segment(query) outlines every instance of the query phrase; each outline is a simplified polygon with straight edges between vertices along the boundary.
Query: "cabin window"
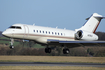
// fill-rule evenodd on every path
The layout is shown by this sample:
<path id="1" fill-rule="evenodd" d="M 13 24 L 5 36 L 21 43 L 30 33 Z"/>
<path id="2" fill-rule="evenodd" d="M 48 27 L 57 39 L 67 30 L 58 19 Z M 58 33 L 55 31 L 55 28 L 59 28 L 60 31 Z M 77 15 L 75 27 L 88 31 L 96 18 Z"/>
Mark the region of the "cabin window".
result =
<path id="1" fill-rule="evenodd" d="M 38 34 L 38 29 L 37 32 Z"/>
<path id="2" fill-rule="evenodd" d="M 62 32 L 61 35 L 63 35 Z"/>
<path id="3" fill-rule="evenodd" d="M 43 32 L 44 34 L 44 31 Z"/>
<path id="4" fill-rule="evenodd" d="M 58 34 L 59 36 L 59 33 Z"/>
<path id="5" fill-rule="evenodd" d="M 40 32 L 41 34 L 41 31 Z"/>
<path id="6" fill-rule="evenodd" d="M 35 30 L 34 31 L 35 33 Z"/>
<path id="7" fill-rule="evenodd" d="M 57 34 L 55 31 L 55 36 Z"/>
<path id="8" fill-rule="evenodd" d="M 46 33 L 47 35 L 47 30 Z"/>
<path id="9" fill-rule="evenodd" d="M 50 35 L 50 32 L 49 33 Z"/>
<path id="10" fill-rule="evenodd" d="M 52 33 L 53 35 L 53 32 Z"/>

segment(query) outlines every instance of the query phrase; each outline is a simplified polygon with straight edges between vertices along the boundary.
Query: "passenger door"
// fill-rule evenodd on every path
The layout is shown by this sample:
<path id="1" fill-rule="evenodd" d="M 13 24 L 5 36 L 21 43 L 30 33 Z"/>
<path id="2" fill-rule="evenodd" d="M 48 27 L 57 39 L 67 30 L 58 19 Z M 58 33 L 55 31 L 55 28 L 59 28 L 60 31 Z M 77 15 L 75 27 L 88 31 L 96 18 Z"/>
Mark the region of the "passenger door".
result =
<path id="1" fill-rule="evenodd" d="M 29 33 L 29 29 L 27 25 L 24 25 L 24 34 L 23 38 L 26 39 L 28 38 Z"/>

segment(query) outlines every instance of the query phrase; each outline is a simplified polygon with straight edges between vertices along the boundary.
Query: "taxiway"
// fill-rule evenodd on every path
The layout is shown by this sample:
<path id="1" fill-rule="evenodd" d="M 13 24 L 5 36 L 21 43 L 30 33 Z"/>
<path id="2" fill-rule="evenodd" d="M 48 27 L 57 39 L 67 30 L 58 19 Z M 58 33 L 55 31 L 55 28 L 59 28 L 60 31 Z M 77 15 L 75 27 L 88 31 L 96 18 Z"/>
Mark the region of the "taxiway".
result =
<path id="1" fill-rule="evenodd" d="M 105 67 L 105 63 L 99 64 L 101 63 L 62 63 L 56 62 L 58 63 L 52 62 L 0 62 L 0 66 L 75 66 L 88 67 Z"/>

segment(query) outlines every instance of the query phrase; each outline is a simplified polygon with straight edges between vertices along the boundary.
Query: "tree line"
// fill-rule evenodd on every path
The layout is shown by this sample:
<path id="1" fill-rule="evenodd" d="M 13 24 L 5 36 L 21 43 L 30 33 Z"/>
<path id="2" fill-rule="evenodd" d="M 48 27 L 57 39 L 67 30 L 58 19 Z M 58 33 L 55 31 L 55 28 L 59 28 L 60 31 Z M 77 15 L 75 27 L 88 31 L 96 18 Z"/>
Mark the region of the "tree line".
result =
<path id="1" fill-rule="evenodd" d="M 62 49 L 63 48 L 59 47 L 53 48 L 52 52 L 50 54 L 46 53 L 45 52 L 45 48 L 36 48 L 24 47 L 20 45 L 18 45 L 13 49 L 8 48 L 10 47 L 0 47 L 0 55 L 28 55 L 32 56 L 30 55 L 35 56 L 87 56 L 91 57 L 89 56 L 94 57 L 105 57 L 105 47 L 82 47 L 70 48 L 70 53 L 68 54 L 63 54 Z"/>

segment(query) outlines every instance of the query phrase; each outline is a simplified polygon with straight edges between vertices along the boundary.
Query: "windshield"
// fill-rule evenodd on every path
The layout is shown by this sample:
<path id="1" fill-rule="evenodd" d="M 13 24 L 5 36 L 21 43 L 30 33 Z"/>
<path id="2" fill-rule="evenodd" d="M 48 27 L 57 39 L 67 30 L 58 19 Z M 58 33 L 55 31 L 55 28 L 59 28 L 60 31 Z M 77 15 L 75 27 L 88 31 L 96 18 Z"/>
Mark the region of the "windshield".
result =
<path id="1" fill-rule="evenodd" d="M 19 26 L 11 26 L 8 28 L 17 29 L 21 29 L 21 27 Z"/>

